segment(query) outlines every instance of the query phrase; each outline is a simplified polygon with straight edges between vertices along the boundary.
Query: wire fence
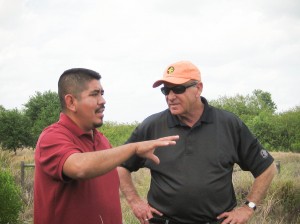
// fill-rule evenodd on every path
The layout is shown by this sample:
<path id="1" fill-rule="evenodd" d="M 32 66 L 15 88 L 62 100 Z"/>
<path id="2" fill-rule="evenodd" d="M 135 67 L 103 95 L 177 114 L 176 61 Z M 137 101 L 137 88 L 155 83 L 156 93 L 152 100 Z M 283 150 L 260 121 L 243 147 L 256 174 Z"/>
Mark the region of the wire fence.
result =
<path id="1" fill-rule="evenodd" d="M 21 161 L 21 184 L 22 188 L 24 186 L 25 172 L 25 168 L 29 167 L 34 168 L 35 166 L 35 164 L 25 164 L 25 162 L 23 161 Z M 280 173 L 281 165 L 279 160 L 275 161 L 275 163 L 277 170 L 278 174 Z M 235 167 L 233 171 L 235 172 L 240 171 L 242 171 L 239 167 Z"/>

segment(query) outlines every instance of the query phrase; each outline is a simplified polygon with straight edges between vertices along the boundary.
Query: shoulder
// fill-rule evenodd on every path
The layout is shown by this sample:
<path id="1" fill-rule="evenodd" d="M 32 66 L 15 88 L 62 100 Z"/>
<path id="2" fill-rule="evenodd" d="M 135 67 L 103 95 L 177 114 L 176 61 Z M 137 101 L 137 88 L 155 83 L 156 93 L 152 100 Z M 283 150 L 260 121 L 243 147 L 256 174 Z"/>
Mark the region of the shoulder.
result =
<path id="1" fill-rule="evenodd" d="M 237 115 L 232 112 L 222 109 L 217 108 L 212 106 L 209 106 L 213 109 L 211 110 L 214 110 L 217 115 L 226 119 L 238 119 L 238 120 L 240 119 Z"/>
<path id="2" fill-rule="evenodd" d="M 152 139 L 162 131 L 162 127 L 167 127 L 168 110 L 167 110 L 157 113 L 151 115 L 145 119 L 136 127 L 128 141 L 129 142 L 133 142 L 145 140 Z"/>
<path id="3" fill-rule="evenodd" d="M 141 126 L 148 126 L 148 125 L 160 123 L 167 119 L 169 112 L 169 111 L 167 108 L 166 110 L 153 114 L 144 119 L 140 125 Z"/>
<path id="4" fill-rule="evenodd" d="M 38 140 L 38 144 L 42 142 L 53 142 L 54 138 L 56 141 L 57 142 L 66 141 L 72 141 L 75 137 L 71 130 L 57 122 L 45 128 L 40 135 Z"/>
<path id="5" fill-rule="evenodd" d="M 221 109 L 209 104 L 209 102 L 203 97 L 201 97 L 201 100 L 204 105 L 204 111 L 202 116 L 202 120 L 208 122 L 208 123 L 212 123 L 220 121 L 228 122 L 229 121 L 241 123 L 241 119 L 238 116 L 231 112 L 223 109 Z"/>
<path id="6" fill-rule="evenodd" d="M 209 105 L 209 109 L 212 116 L 213 121 L 224 123 L 231 124 L 238 127 L 242 127 L 243 125 L 243 121 L 235 114 L 229 111 L 222 109 L 217 108 L 213 106 Z"/>

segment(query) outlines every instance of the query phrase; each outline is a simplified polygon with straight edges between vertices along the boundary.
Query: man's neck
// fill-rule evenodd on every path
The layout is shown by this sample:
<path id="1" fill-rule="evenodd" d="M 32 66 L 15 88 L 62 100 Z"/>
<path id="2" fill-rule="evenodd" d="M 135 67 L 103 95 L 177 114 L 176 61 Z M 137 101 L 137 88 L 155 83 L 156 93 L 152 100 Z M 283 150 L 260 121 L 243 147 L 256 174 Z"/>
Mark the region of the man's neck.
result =
<path id="1" fill-rule="evenodd" d="M 201 117 L 203 113 L 204 109 L 204 104 L 200 101 L 201 102 L 197 105 L 195 107 L 191 113 L 184 115 L 178 115 L 179 120 L 183 123 L 190 127 L 193 127 Z"/>

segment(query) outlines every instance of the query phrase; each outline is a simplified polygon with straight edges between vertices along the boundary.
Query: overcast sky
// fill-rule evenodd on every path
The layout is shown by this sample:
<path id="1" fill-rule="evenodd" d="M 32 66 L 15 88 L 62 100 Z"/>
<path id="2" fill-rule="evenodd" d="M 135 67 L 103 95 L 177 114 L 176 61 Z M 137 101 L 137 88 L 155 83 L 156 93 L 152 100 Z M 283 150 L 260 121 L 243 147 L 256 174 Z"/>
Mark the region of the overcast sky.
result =
<path id="1" fill-rule="evenodd" d="M 101 82 L 105 90 L 106 107 L 104 120 L 124 123 L 139 122 L 151 114 L 166 109 L 165 99 L 158 88 L 152 89 L 153 82 L 160 78 L 169 64 L 181 60 L 189 60 L 200 68 L 204 85 L 203 95 L 209 100 L 216 99 L 222 96 L 247 95 L 258 89 L 269 92 L 278 108 L 277 112 L 282 112 L 300 105 L 300 0 L 151 0 L 83 0 L 0 0 L 0 104 L 7 109 L 17 108 L 22 109 L 24 104 L 38 91 L 43 92 L 49 90 L 57 92 L 57 80 L 64 70 L 75 67 L 83 67 L 95 70 L 102 75 Z"/>

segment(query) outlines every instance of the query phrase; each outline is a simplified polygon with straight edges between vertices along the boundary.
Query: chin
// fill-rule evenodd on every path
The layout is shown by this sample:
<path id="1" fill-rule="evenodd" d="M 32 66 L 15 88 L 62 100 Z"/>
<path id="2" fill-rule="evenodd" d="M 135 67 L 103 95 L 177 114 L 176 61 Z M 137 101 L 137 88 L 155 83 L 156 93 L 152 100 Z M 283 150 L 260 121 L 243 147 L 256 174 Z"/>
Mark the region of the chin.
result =
<path id="1" fill-rule="evenodd" d="M 95 123 L 94 124 L 94 128 L 98 128 L 102 126 L 103 124 L 102 120 L 101 122 Z"/>
<path id="2" fill-rule="evenodd" d="M 180 115 L 181 114 L 180 111 L 176 110 L 174 110 L 170 109 L 171 114 L 174 115 Z"/>

